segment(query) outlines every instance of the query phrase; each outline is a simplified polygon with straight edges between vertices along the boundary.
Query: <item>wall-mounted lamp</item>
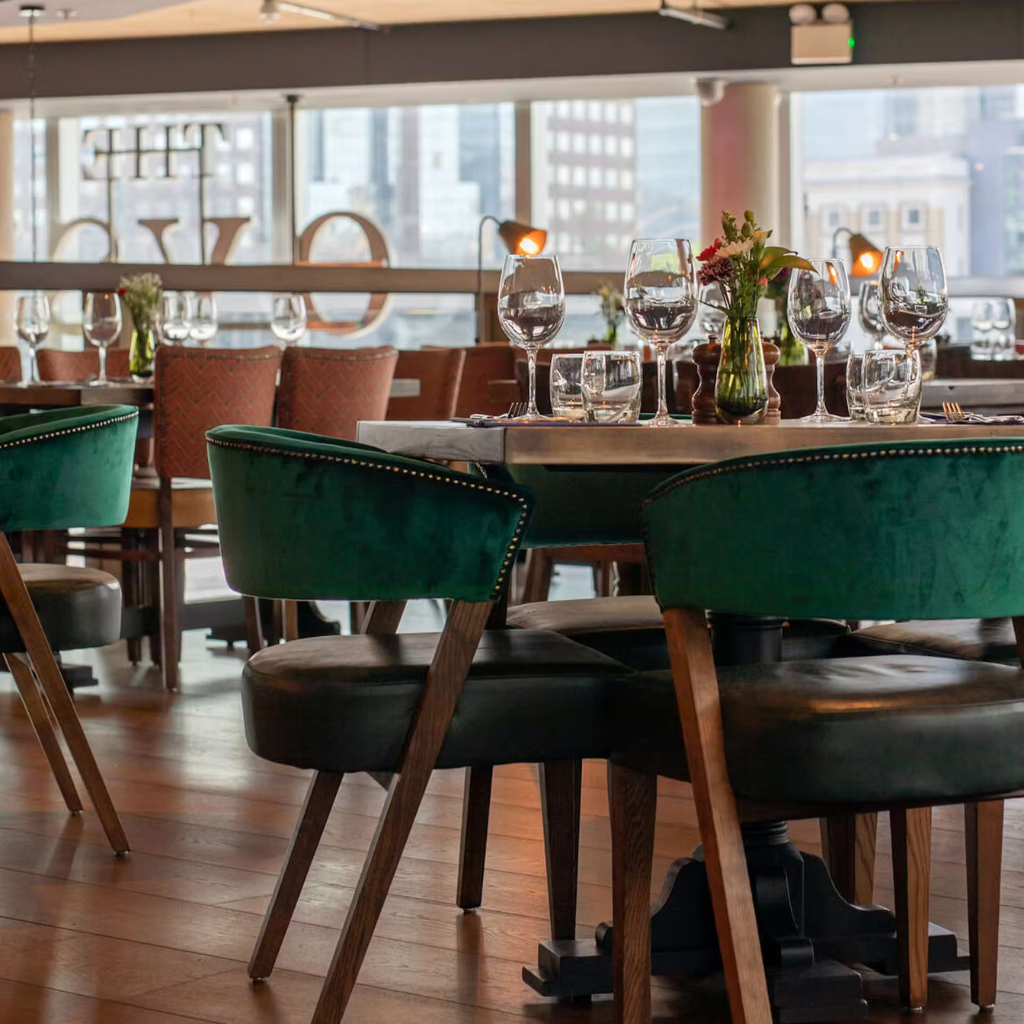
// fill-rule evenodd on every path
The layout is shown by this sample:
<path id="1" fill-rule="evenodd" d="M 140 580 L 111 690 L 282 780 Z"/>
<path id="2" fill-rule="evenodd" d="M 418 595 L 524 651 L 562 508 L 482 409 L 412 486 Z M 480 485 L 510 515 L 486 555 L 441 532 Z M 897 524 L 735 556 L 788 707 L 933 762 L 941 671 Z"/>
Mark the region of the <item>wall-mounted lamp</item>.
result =
<path id="1" fill-rule="evenodd" d="M 844 233 L 849 234 L 849 244 L 851 259 L 850 276 L 858 278 L 870 277 L 878 272 L 882 265 L 883 259 L 883 253 L 879 248 L 862 234 L 855 233 L 850 229 L 842 226 L 835 230 L 833 237 L 832 255 L 834 259 L 839 257 L 839 238 Z"/>
<path id="2" fill-rule="evenodd" d="M 542 251 L 546 242 L 547 232 L 524 223 L 509 220 L 501 221 L 491 215 L 485 215 L 480 222 L 478 234 L 477 326 L 476 341 L 478 345 L 483 338 L 484 312 L 483 275 L 483 233 L 485 224 L 490 220 L 498 225 L 498 234 L 510 254 L 537 255 Z"/>

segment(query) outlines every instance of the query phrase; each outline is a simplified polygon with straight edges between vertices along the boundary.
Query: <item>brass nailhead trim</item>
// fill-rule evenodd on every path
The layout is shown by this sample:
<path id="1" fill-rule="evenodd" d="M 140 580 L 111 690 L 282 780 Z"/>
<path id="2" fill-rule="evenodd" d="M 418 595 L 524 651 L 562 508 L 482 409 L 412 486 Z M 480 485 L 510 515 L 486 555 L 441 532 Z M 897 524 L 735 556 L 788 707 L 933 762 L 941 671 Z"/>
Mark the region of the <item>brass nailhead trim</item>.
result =
<path id="1" fill-rule="evenodd" d="M 329 455 L 322 453 L 299 452 L 265 446 L 226 441 L 206 435 L 208 444 L 224 448 L 304 459 L 312 459 L 334 463 L 353 465 L 431 480 L 441 483 L 468 488 L 512 499 L 522 506 L 519 518 L 492 593 L 492 599 L 497 599 L 517 548 L 530 510 L 527 500 L 519 494 L 506 490 L 460 478 L 453 478 L 424 471 L 418 471 L 407 467 L 382 464 L 373 460 Z"/>
<path id="2" fill-rule="evenodd" d="M 92 424 L 76 426 L 20 439 L 16 441 L 0 442 L 0 450 L 22 446 L 58 437 L 92 430 L 139 417 L 139 412 L 136 410 L 131 413 L 108 419 Z"/>

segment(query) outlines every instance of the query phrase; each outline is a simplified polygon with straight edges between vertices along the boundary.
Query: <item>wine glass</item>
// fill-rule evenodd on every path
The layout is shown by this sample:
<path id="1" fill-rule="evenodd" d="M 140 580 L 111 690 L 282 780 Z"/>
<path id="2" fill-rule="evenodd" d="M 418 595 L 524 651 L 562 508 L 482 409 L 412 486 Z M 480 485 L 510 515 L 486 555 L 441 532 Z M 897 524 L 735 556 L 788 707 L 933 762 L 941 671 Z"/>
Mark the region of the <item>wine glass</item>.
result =
<path id="1" fill-rule="evenodd" d="M 284 346 L 289 346 L 298 342 L 306 331 L 307 321 L 307 312 L 304 297 L 297 293 L 282 293 L 273 296 L 271 330 L 275 338 Z"/>
<path id="2" fill-rule="evenodd" d="M 940 251 L 936 246 L 886 247 L 881 277 L 882 299 L 882 318 L 889 332 L 904 343 L 908 349 L 916 349 L 935 337 L 945 320 L 948 310 L 948 292 L 944 267 Z"/>
<path id="3" fill-rule="evenodd" d="M 163 295 L 161 333 L 163 339 L 169 343 L 182 343 L 189 338 L 191 329 L 193 312 L 191 298 L 188 293 L 165 291 Z"/>
<path id="4" fill-rule="evenodd" d="M 106 373 L 106 363 L 107 349 L 121 334 L 123 319 L 120 299 L 116 292 L 88 292 L 85 297 L 82 326 L 85 339 L 99 349 L 99 374 L 92 384 L 96 386 L 104 386 L 109 383 Z"/>
<path id="5" fill-rule="evenodd" d="M 636 333 L 656 349 L 658 373 L 658 411 L 648 425 L 652 427 L 675 427 L 681 425 L 668 414 L 666 398 L 666 362 L 668 348 L 684 336 L 696 318 L 698 306 L 696 272 L 690 244 L 686 239 L 639 239 L 632 242 L 623 291 L 625 310 Z"/>
<path id="6" fill-rule="evenodd" d="M 885 336 L 886 330 L 881 313 L 881 286 L 879 280 L 868 280 L 861 283 L 858 295 L 858 320 L 861 327 L 871 339 L 873 348 L 882 347 L 882 340 Z"/>
<path id="7" fill-rule="evenodd" d="M 512 344 L 524 349 L 527 353 L 529 374 L 529 397 L 528 408 L 524 419 L 532 421 L 545 419 L 539 412 L 536 405 L 536 355 L 540 347 L 555 337 L 563 323 L 565 311 L 564 287 L 557 257 L 553 254 L 532 256 L 510 254 L 505 259 L 498 294 L 498 316 L 500 325 Z"/>
<path id="8" fill-rule="evenodd" d="M 711 282 L 702 288 L 700 298 L 700 314 L 701 328 L 707 337 L 709 343 L 715 343 L 721 335 L 726 322 L 726 314 L 724 310 L 727 302 L 719 282 Z"/>
<path id="9" fill-rule="evenodd" d="M 820 423 L 835 422 L 844 418 L 827 413 L 824 397 L 824 358 L 827 352 L 843 338 L 850 323 L 851 313 L 850 287 L 844 263 L 838 259 L 811 259 L 812 269 L 795 268 L 791 274 L 788 297 L 788 317 L 791 330 L 800 341 L 814 352 L 816 360 L 817 403 L 815 412 L 801 422 Z"/>
<path id="10" fill-rule="evenodd" d="M 993 309 L 992 328 L 997 334 L 996 341 L 997 345 L 996 358 L 1003 359 L 1015 359 L 1016 310 L 1013 300 L 1008 298 L 998 298 L 993 300 L 992 305 Z"/>
<path id="11" fill-rule="evenodd" d="M 190 338 L 200 346 L 205 346 L 212 340 L 218 329 L 217 307 L 215 299 L 212 293 L 202 293 L 198 296 L 189 334 Z"/>
<path id="12" fill-rule="evenodd" d="M 40 383 L 36 354 L 38 348 L 42 346 L 49 332 L 51 317 L 49 299 L 44 292 L 35 292 L 21 297 L 18 302 L 16 322 L 18 335 L 28 346 L 30 357 L 29 384 Z"/>

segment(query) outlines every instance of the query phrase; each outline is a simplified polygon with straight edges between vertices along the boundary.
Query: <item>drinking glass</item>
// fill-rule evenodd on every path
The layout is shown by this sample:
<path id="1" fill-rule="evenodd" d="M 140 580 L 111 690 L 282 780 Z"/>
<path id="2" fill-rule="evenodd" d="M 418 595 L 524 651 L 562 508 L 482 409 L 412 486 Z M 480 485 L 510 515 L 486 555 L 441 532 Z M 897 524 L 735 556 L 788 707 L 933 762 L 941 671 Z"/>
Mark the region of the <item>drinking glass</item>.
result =
<path id="1" fill-rule="evenodd" d="M 993 314 L 992 321 L 992 328 L 996 335 L 996 351 L 993 358 L 1004 360 L 1009 359 L 1014 359 L 1016 355 L 1015 337 L 1016 331 L 1016 313 L 1014 301 L 1008 298 L 998 298 L 992 301 Z"/>
<path id="2" fill-rule="evenodd" d="M 945 319 L 948 311 L 948 292 L 944 267 L 940 251 L 936 246 L 886 247 L 881 278 L 882 292 L 882 317 L 888 331 L 905 344 L 908 349 L 916 349 L 936 336 Z"/>
<path id="3" fill-rule="evenodd" d="M 791 273 L 788 296 L 788 318 L 791 330 L 798 340 L 813 351 L 816 359 L 817 405 L 814 413 L 803 418 L 802 422 L 818 423 L 835 422 L 843 418 L 827 413 L 824 397 L 824 355 L 844 337 L 850 322 L 851 312 L 850 288 L 844 263 L 838 259 L 814 259 L 809 261 L 814 269 L 794 269 Z"/>
<path id="4" fill-rule="evenodd" d="M 684 239 L 639 239 L 632 242 L 623 290 L 624 308 L 636 333 L 656 349 L 658 373 L 658 411 L 648 425 L 652 427 L 675 427 L 681 425 L 669 416 L 666 399 L 666 365 L 668 348 L 683 337 L 692 325 L 697 315 L 698 303 L 696 272 L 690 242 Z"/>
<path id="5" fill-rule="evenodd" d="M 586 417 L 583 401 L 582 384 L 582 367 L 585 353 L 562 353 L 553 356 L 550 369 L 550 395 L 552 410 L 554 416 L 582 422 Z"/>
<path id="6" fill-rule="evenodd" d="M 585 352 L 582 363 L 582 398 L 587 421 L 597 423 L 635 423 L 639 416 L 642 393 L 643 367 L 640 353 L 636 351 L 602 352 Z"/>
<path id="7" fill-rule="evenodd" d="M 168 343 L 183 343 L 189 338 L 191 329 L 193 312 L 191 298 L 188 293 L 165 291 L 163 296 L 162 311 L 161 336 Z"/>
<path id="8" fill-rule="evenodd" d="M 851 353 L 847 360 L 846 377 L 846 389 L 847 401 L 851 421 L 862 421 L 866 420 L 863 393 L 863 354 Z"/>
<path id="9" fill-rule="evenodd" d="M 19 299 L 17 309 L 16 323 L 18 335 L 28 346 L 30 357 L 29 383 L 36 384 L 40 383 L 36 355 L 38 348 L 42 346 L 49 332 L 51 318 L 49 301 L 47 295 L 41 292 L 34 292 Z"/>
<path id="10" fill-rule="evenodd" d="M 727 303 L 720 284 L 716 281 L 704 286 L 700 294 L 700 318 L 701 328 L 707 337 L 708 343 L 714 343 L 720 338 L 726 322 L 726 315 L 723 310 Z"/>
<path id="11" fill-rule="evenodd" d="M 865 419 L 870 423 L 881 424 L 912 424 L 917 421 L 921 404 L 923 375 L 921 370 L 920 351 L 917 347 L 904 350 L 870 350 L 862 356 L 863 366 L 862 393 Z"/>
<path id="12" fill-rule="evenodd" d="M 109 383 L 106 373 L 107 348 L 120 336 L 123 322 L 120 298 L 116 292 L 88 292 L 85 297 L 83 316 L 83 333 L 86 340 L 98 348 L 99 360 L 99 374 L 92 384 L 96 386 L 103 386 Z"/>
<path id="13" fill-rule="evenodd" d="M 871 339 L 873 348 L 882 347 L 882 341 L 887 330 L 881 316 L 881 286 L 879 280 L 868 280 L 861 283 L 858 295 L 858 321 L 862 329 Z"/>
<path id="14" fill-rule="evenodd" d="M 565 308 L 564 288 L 557 257 L 553 254 L 530 256 L 511 254 L 505 258 L 498 294 L 498 316 L 500 325 L 512 344 L 524 349 L 527 353 L 529 376 L 529 401 L 525 420 L 535 421 L 544 419 L 536 407 L 536 357 L 538 349 L 556 336 L 564 320 Z"/>
<path id="15" fill-rule="evenodd" d="M 983 299 L 972 303 L 971 318 L 972 335 L 970 349 L 972 359 L 981 360 L 988 360 L 992 358 L 992 332 L 996 313 L 992 300 Z"/>
<path id="16" fill-rule="evenodd" d="M 206 346 L 214 337 L 218 328 L 217 306 L 213 293 L 203 293 L 198 296 L 189 334 L 190 338 L 200 346 Z"/>
<path id="17" fill-rule="evenodd" d="M 297 293 L 274 294 L 272 310 L 271 330 L 276 340 L 286 347 L 297 343 L 306 331 L 307 321 L 307 312 L 304 297 Z"/>

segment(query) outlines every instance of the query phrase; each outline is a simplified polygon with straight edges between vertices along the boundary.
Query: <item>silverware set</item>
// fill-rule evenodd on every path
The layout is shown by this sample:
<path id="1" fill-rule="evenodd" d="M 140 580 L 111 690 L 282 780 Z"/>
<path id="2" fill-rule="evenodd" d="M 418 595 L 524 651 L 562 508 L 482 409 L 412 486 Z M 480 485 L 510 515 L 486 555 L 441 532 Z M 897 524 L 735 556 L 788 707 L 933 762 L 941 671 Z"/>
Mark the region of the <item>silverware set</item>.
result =
<path id="1" fill-rule="evenodd" d="M 1013 425 L 1024 424 L 1024 416 L 1017 415 L 985 416 L 977 413 L 965 412 L 957 402 L 947 401 L 942 403 L 943 414 L 947 423 L 954 424 L 968 423 L 998 425 Z"/>

